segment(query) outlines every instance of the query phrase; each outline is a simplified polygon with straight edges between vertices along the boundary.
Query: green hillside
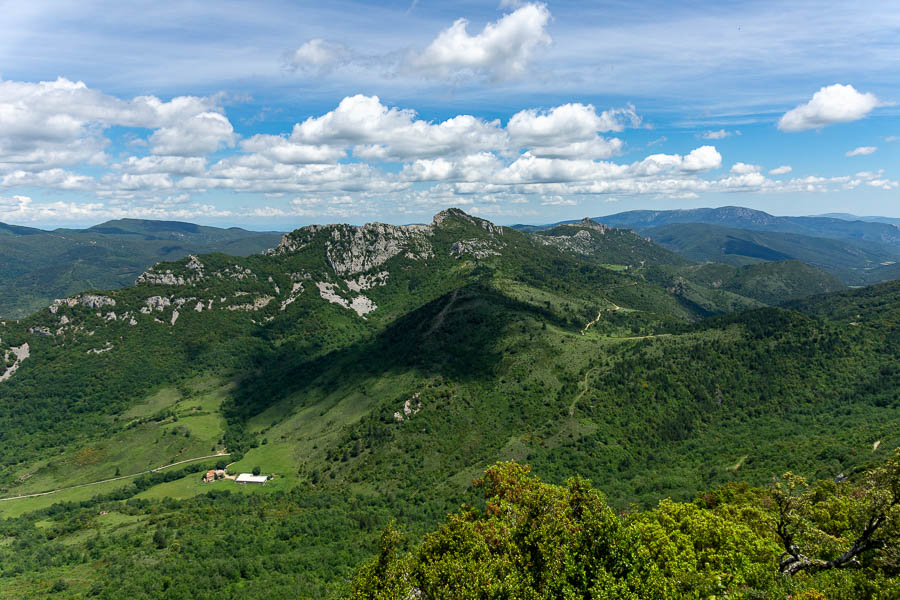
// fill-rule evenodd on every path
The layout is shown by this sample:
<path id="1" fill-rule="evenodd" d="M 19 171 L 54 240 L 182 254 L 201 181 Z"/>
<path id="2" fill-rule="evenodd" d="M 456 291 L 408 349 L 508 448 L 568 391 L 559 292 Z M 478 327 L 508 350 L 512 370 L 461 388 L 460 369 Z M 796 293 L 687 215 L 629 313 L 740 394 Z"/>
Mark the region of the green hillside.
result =
<path id="1" fill-rule="evenodd" d="M 788 301 L 813 295 L 839 291 L 846 287 L 837 278 L 800 261 L 789 260 L 754 264 L 738 267 L 716 263 L 705 263 L 701 265 L 693 265 L 679 269 L 677 273 L 683 277 L 711 289 L 726 291 L 772 305 L 782 304 Z"/>
<path id="2" fill-rule="evenodd" d="M 894 246 L 860 240 L 848 240 L 821 238 L 789 233 L 744 230 L 697 223 L 682 223 L 641 230 L 642 234 L 649 236 L 654 242 L 693 261 L 723 263 L 735 266 L 742 266 L 764 262 L 798 260 L 832 275 L 848 285 L 862 285 L 883 281 L 878 274 L 884 263 L 896 262 L 900 256 L 900 249 Z"/>
<path id="3" fill-rule="evenodd" d="M 222 252 L 242 256 L 260 252 L 277 245 L 282 234 L 269 232 L 255 232 L 236 228 L 224 229 L 179 222 L 129 219 L 106 222 L 87 229 L 59 229 L 50 231 L 0 224 L 0 318 L 20 318 L 47 306 L 56 298 L 62 298 L 89 289 L 109 289 L 131 285 L 139 274 L 156 262 L 181 258 L 192 253 Z"/>
<path id="4" fill-rule="evenodd" d="M 664 498 L 685 502 L 716 486 L 740 481 L 762 486 L 787 469 L 819 480 L 859 472 L 899 446 L 900 374 L 896 366 L 900 287 L 895 283 L 799 301 L 788 311 L 713 285 L 722 277 L 732 288 L 762 296 L 824 280 L 792 264 L 769 267 L 780 285 L 769 285 L 759 272 L 649 263 L 672 255 L 631 234 L 601 234 L 609 247 L 589 254 L 449 209 L 427 226 L 311 226 L 290 233 L 273 252 L 241 258 L 214 253 L 156 265 L 132 287 L 77 295 L 23 320 L 0 325 L 0 396 L 0 594 L 108 598 L 322 598 L 349 594 L 354 571 L 376 553 L 380 531 L 394 519 L 415 542 L 463 503 L 484 505 L 470 483 L 496 461 L 517 460 L 551 484 L 581 475 L 604 493 L 610 506 L 651 508 Z M 726 310 L 724 300 L 706 307 L 646 275 L 662 267 L 697 272 L 696 293 L 712 292 L 749 311 L 702 318 Z M 258 469 L 275 477 L 260 487 L 200 482 L 200 474 L 220 462 L 233 474 Z M 3 500 L 52 490 L 54 494 Z M 807 278 L 788 286 L 791 274 Z"/>
<path id="5" fill-rule="evenodd" d="M 589 219 L 585 219 L 575 223 L 556 226 L 536 232 L 538 239 L 545 243 L 551 243 L 559 248 L 591 259 L 599 263 L 626 268 L 637 268 L 645 264 L 688 265 L 690 261 L 653 243 L 629 230 L 610 228 Z"/>

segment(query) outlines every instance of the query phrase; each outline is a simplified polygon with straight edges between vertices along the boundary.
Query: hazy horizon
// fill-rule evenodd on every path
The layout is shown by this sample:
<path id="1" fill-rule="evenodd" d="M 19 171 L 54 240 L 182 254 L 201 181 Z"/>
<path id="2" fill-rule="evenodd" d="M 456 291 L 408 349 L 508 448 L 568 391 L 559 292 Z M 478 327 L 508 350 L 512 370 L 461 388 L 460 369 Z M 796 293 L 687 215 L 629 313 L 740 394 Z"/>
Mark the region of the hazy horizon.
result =
<path id="1" fill-rule="evenodd" d="M 138 217 L 121 217 L 121 219 L 131 219 L 157 221 L 166 221 L 221 228 L 223 229 L 236 228 L 257 232 L 287 232 L 307 225 L 345 223 L 353 225 L 360 225 L 374 221 L 370 220 L 335 219 L 331 220 L 322 219 L 303 222 L 283 228 L 277 222 L 269 225 L 237 222 L 171 219 L 146 219 Z M 520 225 L 544 225 L 586 218 L 600 218 L 630 211 L 617 211 L 600 214 L 588 214 L 545 221 L 517 221 L 513 218 L 501 219 L 488 219 L 496 224 L 505 226 Z M 821 217 L 834 218 L 855 217 L 859 219 L 880 218 L 896 218 L 889 215 L 857 215 L 850 213 L 792 214 L 778 214 L 762 210 L 775 217 Z M 52 224 L 44 226 L 26 225 L 22 226 L 51 231 L 59 229 L 88 229 L 117 219 L 109 219 L 96 222 Z M 702 206 L 680 209 L 629 209 L 634 210 L 664 211 L 669 210 L 690 210 L 706 208 L 715 209 L 732 207 L 739 208 L 751 208 L 746 206 L 730 205 Z M 424 224 L 430 222 L 430 218 L 422 221 L 407 221 L 401 222 L 379 221 L 396 225 L 405 225 Z M 20 225 L 16 223 L 5 223 L 9 225 Z M 446 208 L 460 208 L 447 206 Z"/>

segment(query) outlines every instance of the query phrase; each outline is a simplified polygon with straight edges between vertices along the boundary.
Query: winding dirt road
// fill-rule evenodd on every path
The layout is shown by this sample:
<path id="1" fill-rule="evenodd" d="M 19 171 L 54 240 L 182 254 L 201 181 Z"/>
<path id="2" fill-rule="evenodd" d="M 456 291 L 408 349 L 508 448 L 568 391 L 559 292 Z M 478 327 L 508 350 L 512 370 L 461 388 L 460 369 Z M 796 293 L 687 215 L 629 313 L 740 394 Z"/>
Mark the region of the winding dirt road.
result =
<path id="1" fill-rule="evenodd" d="M 205 459 L 231 455 L 228 453 L 217 453 L 217 454 L 187 459 L 164 465 L 150 470 L 132 474 L 115 477 L 98 481 L 60 488 L 54 490 L 11 497 L 0 498 L 0 502 L 5 501 L 43 496 L 57 493 L 63 491 L 101 484 L 121 480 L 133 478 L 148 472 L 153 472 L 186 463 Z"/>

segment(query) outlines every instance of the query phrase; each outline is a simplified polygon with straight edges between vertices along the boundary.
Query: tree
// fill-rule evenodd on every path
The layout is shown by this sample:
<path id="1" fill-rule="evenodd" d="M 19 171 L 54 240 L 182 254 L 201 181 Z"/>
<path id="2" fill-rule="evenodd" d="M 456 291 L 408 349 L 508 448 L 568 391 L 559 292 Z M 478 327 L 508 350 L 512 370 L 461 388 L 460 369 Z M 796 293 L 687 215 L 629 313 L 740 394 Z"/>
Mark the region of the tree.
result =
<path id="1" fill-rule="evenodd" d="M 866 473 L 863 483 L 859 486 L 831 481 L 823 481 L 810 486 L 805 479 L 789 472 L 772 486 L 772 495 L 776 508 L 776 523 L 772 526 L 784 550 L 779 561 L 779 572 L 792 576 L 802 571 L 813 572 L 834 569 L 855 568 L 879 562 L 894 569 L 898 568 L 898 551 L 900 547 L 900 448 L 881 466 Z"/>
<path id="2" fill-rule="evenodd" d="M 168 544 L 168 537 L 165 530 L 161 527 L 158 527 L 155 532 L 153 538 L 153 542 L 157 549 L 164 549 Z"/>
<path id="3" fill-rule="evenodd" d="M 259 466 L 254 466 L 252 470 L 252 474 L 256 476 L 260 475 L 261 471 L 261 467 Z"/>

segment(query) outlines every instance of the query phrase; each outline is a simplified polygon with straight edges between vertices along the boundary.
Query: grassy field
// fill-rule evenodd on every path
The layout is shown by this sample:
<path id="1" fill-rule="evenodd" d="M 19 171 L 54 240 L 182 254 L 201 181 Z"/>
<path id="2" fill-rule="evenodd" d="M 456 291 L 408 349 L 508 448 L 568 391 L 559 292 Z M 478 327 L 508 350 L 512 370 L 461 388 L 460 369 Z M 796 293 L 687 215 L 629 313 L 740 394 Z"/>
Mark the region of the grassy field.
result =
<path id="1" fill-rule="evenodd" d="M 24 463 L 15 476 L 14 482 L 0 487 L 0 496 L 5 497 L 43 492 L 116 477 L 141 473 L 168 464 L 191 458 L 210 455 L 222 450 L 221 441 L 226 425 L 219 408 L 232 384 L 216 378 L 203 377 L 191 380 L 179 390 L 173 387 L 164 387 L 149 395 L 145 402 L 136 405 L 117 421 L 122 424 L 119 430 L 108 438 L 85 446 L 70 449 L 52 458 L 33 463 Z"/>
<path id="2" fill-rule="evenodd" d="M 0 517 L 6 518 L 15 517 L 37 510 L 48 507 L 59 502 L 74 502 L 87 500 L 97 495 L 108 493 L 123 488 L 128 484 L 128 480 L 120 480 L 67 490 L 52 494 L 34 497 L 8 500 L 0 502 Z"/>

